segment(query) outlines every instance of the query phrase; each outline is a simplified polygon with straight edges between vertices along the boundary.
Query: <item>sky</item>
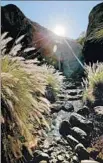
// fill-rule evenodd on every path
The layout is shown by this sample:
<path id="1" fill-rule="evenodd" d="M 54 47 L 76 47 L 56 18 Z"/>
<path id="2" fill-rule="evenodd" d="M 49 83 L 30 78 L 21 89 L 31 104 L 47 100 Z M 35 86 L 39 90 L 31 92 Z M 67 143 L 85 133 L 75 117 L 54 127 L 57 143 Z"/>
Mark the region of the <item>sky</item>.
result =
<path id="1" fill-rule="evenodd" d="M 15 1 L 4 1 L 2 0 L 1 3 L 2 6 L 9 4 L 14 4 L 18 6 L 21 10 L 28 18 L 53 31 L 54 30 L 56 26 L 62 26 L 65 30 L 65 36 L 70 38 L 74 39 L 78 38 L 80 34 L 84 31 L 86 31 L 88 24 L 88 16 L 92 8 L 98 4 L 102 2 L 103 1 L 96 0 L 98 1 L 19 1 L 21 0 Z"/>

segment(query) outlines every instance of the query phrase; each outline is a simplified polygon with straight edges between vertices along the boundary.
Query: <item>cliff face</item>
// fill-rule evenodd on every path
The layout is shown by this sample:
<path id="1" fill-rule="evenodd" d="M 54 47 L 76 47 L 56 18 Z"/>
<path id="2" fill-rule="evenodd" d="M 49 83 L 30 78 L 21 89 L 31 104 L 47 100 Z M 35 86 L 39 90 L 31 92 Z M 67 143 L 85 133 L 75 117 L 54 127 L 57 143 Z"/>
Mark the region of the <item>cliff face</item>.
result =
<path id="1" fill-rule="evenodd" d="M 90 62 L 96 62 L 97 60 L 99 61 L 103 61 L 103 3 L 101 3 L 99 4 L 93 8 L 89 15 L 89 21 L 87 31 L 86 38 L 84 46 L 83 51 L 84 56 L 87 63 Z"/>
<path id="2" fill-rule="evenodd" d="M 1 8 L 1 32 L 9 32 L 9 34 L 13 39 L 9 45 L 8 44 L 9 49 L 17 38 L 22 35 L 26 35 L 25 36 L 21 42 L 23 47 L 22 50 L 25 48 L 29 47 L 33 47 L 36 49 L 22 56 L 25 57 L 27 59 L 35 58 L 35 53 L 36 51 L 37 55 L 41 54 L 43 56 L 47 56 L 51 57 L 55 56 L 57 61 L 57 67 L 61 69 L 64 73 L 66 76 L 70 76 L 73 73 L 77 72 L 77 71 L 82 68 L 72 53 L 71 49 L 68 47 L 64 40 L 65 38 L 77 56 L 77 57 L 81 59 L 81 53 L 82 47 L 76 41 L 58 36 L 54 34 L 54 33 L 38 24 L 28 19 L 17 6 L 10 4 Z M 56 44 L 57 48 L 55 52 L 54 53 L 53 49 Z"/>

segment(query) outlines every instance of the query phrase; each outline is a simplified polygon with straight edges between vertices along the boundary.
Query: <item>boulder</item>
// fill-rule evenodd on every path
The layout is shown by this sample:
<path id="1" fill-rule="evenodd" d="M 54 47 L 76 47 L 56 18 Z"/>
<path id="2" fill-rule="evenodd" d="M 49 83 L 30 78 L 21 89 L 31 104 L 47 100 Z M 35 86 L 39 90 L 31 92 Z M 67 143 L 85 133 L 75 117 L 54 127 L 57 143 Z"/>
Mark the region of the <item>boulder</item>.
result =
<path id="1" fill-rule="evenodd" d="M 64 160 L 64 157 L 62 155 L 58 155 L 57 157 L 59 162 L 60 160 L 60 162 Z"/>
<path id="2" fill-rule="evenodd" d="M 71 132 L 72 136 L 78 140 L 79 141 L 83 143 L 84 142 L 85 143 L 87 135 L 86 132 L 81 129 L 77 127 L 73 127 L 72 129 L 71 127 Z"/>
<path id="3" fill-rule="evenodd" d="M 82 160 L 81 163 L 99 163 L 99 162 L 92 160 Z"/>
<path id="4" fill-rule="evenodd" d="M 69 112 L 73 112 L 74 110 L 74 106 L 69 102 L 67 102 L 65 103 L 61 106 L 62 111 L 63 110 Z"/>
<path id="5" fill-rule="evenodd" d="M 73 156 L 72 160 L 73 162 L 74 163 L 79 163 L 79 160 L 77 156 Z"/>
<path id="6" fill-rule="evenodd" d="M 49 159 L 49 155 L 48 154 L 43 152 L 39 150 L 36 150 L 34 153 L 34 161 L 33 159 L 34 162 L 47 161 L 48 163 Z"/>
<path id="7" fill-rule="evenodd" d="M 87 132 L 90 132 L 93 128 L 93 123 L 87 119 L 83 116 L 80 115 L 76 113 L 72 113 L 70 117 L 70 120 L 69 120 L 71 124 L 73 127 L 76 126 L 83 130 Z"/>
<path id="8" fill-rule="evenodd" d="M 94 7 L 91 11 L 89 15 L 89 21 L 88 25 L 87 32 L 84 45 L 83 49 L 83 53 L 85 58 L 86 63 L 93 62 L 97 62 L 97 60 L 101 62 L 103 62 L 103 2 L 99 4 Z"/>
<path id="9" fill-rule="evenodd" d="M 67 121 L 62 121 L 59 127 L 59 131 L 62 136 L 68 136 L 66 135 L 70 134 L 71 130 L 71 126 L 69 122 Z"/>
<path id="10" fill-rule="evenodd" d="M 79 143 L 79 144 L 75 146 L 75 151 L 78 155 L 80 161 L 81 160 L 89 159 L 89 154 L 86 149 L 83 145 Z"/>
<path id="11" fill-rule="evenodd" d="M 90 110 L 87 106 L 83 106 L 83 108 L 77 111 L 77 113 L 85 117 L 86 116 L 88 116 L 90 112 Z"/>
<path id="12" fill-rule="evenodd" d="M 98 106 L 94 107 L 95 114 L 99 117 L 97 118 L 100 118 L 102 121 L 103 117 L 103 106 Z"/>
<path id="13" fill-rule="evenodd" d="M 74 148 L 79 142 L 80 141 L 76 140 L 73 136 L 69 135 L 66 137 L 66 139 L 70 146 Z"/>

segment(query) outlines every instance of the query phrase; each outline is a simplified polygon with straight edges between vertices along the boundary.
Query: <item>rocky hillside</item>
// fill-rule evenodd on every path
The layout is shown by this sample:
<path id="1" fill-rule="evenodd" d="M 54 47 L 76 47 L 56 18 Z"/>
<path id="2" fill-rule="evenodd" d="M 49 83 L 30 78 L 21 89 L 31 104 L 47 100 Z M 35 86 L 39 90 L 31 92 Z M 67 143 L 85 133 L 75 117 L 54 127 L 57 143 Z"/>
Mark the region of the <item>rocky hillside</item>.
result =
<path id="1" fill-rule="evenodd" d="M 8 145 L 10 148 L 12 143 L 16 149 L 12 147 L 13 154 L 17 154 L 15 157 L 18 161 L 15 160 L 16 163 L 22 162 L 27 163 L 81 163 L 82 160 L 88 160 L 92 162 L 92 160 L 99 161 L 96 163 L 103 163 L 103 107 L 101 101 L 103 101 L 103 95 L 101 90 L 103 89 L 103 67 L 101 62 L 101 66 L 96 65 L 93 67 L 88 66 L 86 79 L 84 79 L 84 86 L 80 79 L 76 81 L 77 74 L 82 69 L 80 65 L 75 57 L 75 55 L 82 60 L 81 54 L 82 48 L 80 44 L 73 40 L 66 38 L 60 37 L 56 35 L 52 32 L 38 24 L 28 19 L 17 6 L 13 5 L 8 5 L 3 7 L 2 6 L 1 27 L 2 33 L 7 31 L 9 36 L 13 37 L 13 39 L 8 45 L 8 52 L 13 48 L 9 48 L 14 46 L 15 42 L 21 35 L 25 35 L 23 39 L 21 40 L 22 48 L 18 55 L 21 55 L 23 60 L 22 65 L 24 64 L 27 69 L 27 73 L 31 66 L 34 74 L 34 78 L 27 76 L 27 84 L 32 83 L 33 89 L 30 84 L 29 94 L 31 91 L 34 98 L 36 98 L 37 104 L 35 101 L 38 111 L 39 107 L 38 107 L 41 103 L 40 110 L 43 114 L 44 118 L 48 120 L 50 129 L 48 131 L 42 123 L 40 126 L 36 126 L 36 123 L 33 123 L 35 128 L 35 132 L 30 129 L 33 134 L 37 136 L 38 140 L 38 144 L 34 146 L 34 143 L 30 141 L 29 148 L 31 149 L 33 145 L 34 147 L 31 156 L 26 149 L 18 147 L 22 150 L 22 154 L 18 159 L 18 149 L 16 145 L 12 138 L 14 133 L 18 139 L 17 134 L 19 130 L 17 130 L 11 118 L 7 118 L 9 117 L 8 111 L 6 115 L 5 113 L 6 118 L 4 120 L 2 117 L 2 126 L 6 124 L 5 122 L 10 125 L 10 130 L 8 127 L 8 133 L 10 133 L 11 137 L 7 134 L 4 129 L 4 133 L 7 137 L 9 141 L 7 143 L 7 151 L 9 154 L 9 150 Z M 86 62 L 95 62 L 98 60 L 103 62 L 103 33 L 102 35 L 103 27 L 103 3 L 102 3 L 94 7 L 89 16 L 89 23 L 86 37 L 83 50 Z M 75 78 L 65 78 L 56 97 L 54 96 L 55 94 L 54 89 L 56 92 L 58 87 L 57 83 L 57 79 L 59 79 L 59 76 L 55 76 L 55 80 L 50 76 L 50 72 L 45 74 L 49 76 L 45 89 L 42 89 L 47 92 L 45 94 L 39 86 L 44 85 L 43 74 L 45 79 L 44 71 L 40 71 L 47 65 L 41 65 L 41 61 L 39 65 L 34 64 L 34 60 L 26 60 L 29 59 L 33 59 L 41 56 L 41 60 L 48 59 L 47 61 L 51 58 L 56 60 L 56 67 L 63 71 L 66 76 L 70 76 L 76 73 Z M 28 98 L 32 96 L 28 95 L 26 87 L 22 92 L 23 81 L 19 87 L 18 82 L 16 75 L 18 75 L 19 68 L 13 66 L 8 61 L 9 68 L 5 65 L 6 71 L 1 71 L 5 73 L 3 73 L 2 77 L 8 77 L 6 72 L 12 73 L 13 70 L 14 80 L 17 82 L 13 88 L 17 88 L 16 96 L 18 91 L 23 94 L 23 97 L 19 95 L 20 101 L 25 101 L 25 105 L 29 101 Z M 26 110 L 28 115 L 29 121 L 31 120 L 29 114 L 30 113 L 29 109 L 29 105 L 26 105 L 28 108 L 20 111 L 19 113 L 18 109 L 24 108 L 19 105 L 16 106 L 16 100 L 18 105 L 19 104 L 18 100 L 11 94 L 11 80 L 7 78 L 7 86 L 2 88 L 5 88 L 7 93 L 4 92 L 4 96 L 6 94 L 14 97 L 13 102 L 14 108 L 13 113 L 17 112 L 21 119 L 21 114 Z M 47 108 L 43 103 L 37 99 L 43 99 L 43 102 L 51 102 L 51 107 L 50 111 L 48 115 L 42 111 Z M 82 98 L 86 94 L 87 99 L 91 100 L 92 97 L 94 97 L 95 106 Z M 10 106 L 6 108 L 2 103 L 2 109 L 7 110 L 12 111 L 12 107 L 9 99 L 8 101 Z M 19 133 L 20 137 L 19 136 L 20 142 L 25 143 L 24 137 L 21 137 L 22 133 Z M 33 47 L 34 49 L 28 52 L 24 49 L 29 47 Z M 20 81 L 26 79 L 20 72 Z M 4 152 L 3 154 L 2 162 L 6 162 Z M 4 58 L 6 54 L 3 48 L 2 55 Z M 30 108 L 33 107 L 34 110 L 34 104 L 30 103 Z M 28 81 L 31 79 L 37 84 Z M 45 97 L 48 99 L 40 98 L 37 96 Z M 10 90 L 6 88 L 10 84 Z M 37 117 L 33 113 L 33 118 Z M 56 86 L 56 88 L 49 87 L 51 86 Z M 99 105 L 98 102 L 97 97 L 99 97 Z M 4 85 L 6 82 L 1 81 Z M 25 125 L 28 130 L 29 126 Z M 5 148 L 5 143 L 2 143 Z M 9 77 L 13 77 L 10 74 Z M 5 138 L 3 134 L 2 138 Z M 54 68 L 54 73 L 56 70 Z M 35 82 L 36 78 L 38 80 Z M 29 85 L 25 84 L 23 84 L 27 86 Z M 4 97 L 4 102 L 6 99 Z M 21 121 L 19 121 L 21 126 Z M 11 162 L 14 163 L 11 159 Z M 12 89 L 15 91 L 16 89 Z M 31 103 L 33 100 L 31 99 Z M 13 57 L 10 58 L 14 59 Z M 14 116 L 15 119 L 15 113 Z"/>
<path id="2" fill-rule="evenodd" d="M 6 31 L 10 33 L 9 34 L 13 39 L 13 41 L 8 45 L 9 47 L 13 45 L 15 39 L 22 35 L 26 35 L 25 36 L 22 40 L 22 44 L 23 46 L 22 50 L 27 47 L 34 47 L 35 49 L 30 52 L 25 54 L 23 57 L 24 57 L 27 59 L 35 58 L 37 56 L 41 54 L 44 58 L 45 55 L 46 57 L 48 56 L 52 58 L 55 58 L 57 63 L 56 67 L 63 71 L 66 76 L 69 76 L 75 72 L 80 72 L 81 68 L 80 64 L 78 62 L 73 54 L 73 52 L 74 52 L 76 56 L 80 59 L 81 59 L 81 53 L 82 49 L 81 45 L 76 42 L 76 41 L 69 39 L 57 36 L 52 32 L 45 28 L 35 22 L 34 22 L 27 18 L 17 6 L 10 4 L 11 5 L 7 5 L 1 8 L 1 24 L 2 26 L 1 31 L 2 33 Z M 56 46 L 56 50 L 55 52 L 53 51 L 55 44 Z M 68 42 L 70 46 L 70 47 L 67 46 Z M 67 43 L 63 40 L 66 39 Z"/>
<path id="3" fill-rule="evenodd" d="M 99 61 L 103 61 L 103 3 L 101 3 L 99 4 L 93 8 L 89 15 L 89 23 L 88 25 L 86 38 L 83 50 L 83 53 L 85 57 L 85 59 L 87 63 L 90 62 L 96 62 L 97 60 Z"/>

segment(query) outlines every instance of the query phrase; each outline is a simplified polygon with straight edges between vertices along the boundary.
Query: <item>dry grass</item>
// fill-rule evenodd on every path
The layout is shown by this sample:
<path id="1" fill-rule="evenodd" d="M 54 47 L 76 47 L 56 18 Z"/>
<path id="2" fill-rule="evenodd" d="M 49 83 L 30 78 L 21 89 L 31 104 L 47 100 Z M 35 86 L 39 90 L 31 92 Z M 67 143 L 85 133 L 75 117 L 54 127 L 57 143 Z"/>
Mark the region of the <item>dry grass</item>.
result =
<path id="1" fill-rule="evenodd" d="M 1 45 L 2 45 L 1 49 L 2 53 L 1 62 L 1 98 L 2 102 L 1 107 L 2 118 L 1 116 L 2 124 L 2 139 L 5 158 L 11 162 L 15 163 L 17 158 L 18 159 L 22 157 L 22 146 L 25 145 L 28 149 L 31 154 L 32 154 L 31 148 L 36 146 L 37 145 L 37 141 L 36 137 L 37 136 L 32 133 L 34 132 L 36 127 L 39 126 L 46 125 L 49 129 L 49 126 L 47 120 L 46 120 L 44 115 L 49 113 L 50 108 L 51 104 L 50 103 L 45 97 L 46 86 L 50 84 L 56 94 L 62 88 L 62 83 L 63 77 L 59 72 L 55 72 L 55 70 L 51 67 L 45 65 L 39 66 L 36 64 L 36 60 L 25 61 L 24 59 L 20 57 L 16 57 L 21 48 L 21 44 L 19 42 L 23 37 L 19 38 L 21 39 L 16 40 L 16 43 L 7 56 L 6 51 L 6 44 L 12 39 L 10 38 L 5 38 L 7 34 L 8 33 L 6 33 L 2 35 L 1 40 Z"/>
<path id="2" fill-rule="evenodd" d="M 91 66 L 92 65 L 86 65 L 85 67 L 87 75 L 87 78 L 83 80 L 83 82 L 85 89 L 83 99 L 84 101 L 88 101 L 87 100 L 92 102 L 92 103 L 99 100 L 99 101 L 103 101 L 103 63 L 97 63 L 99 62 L 95 63 Z"/>

